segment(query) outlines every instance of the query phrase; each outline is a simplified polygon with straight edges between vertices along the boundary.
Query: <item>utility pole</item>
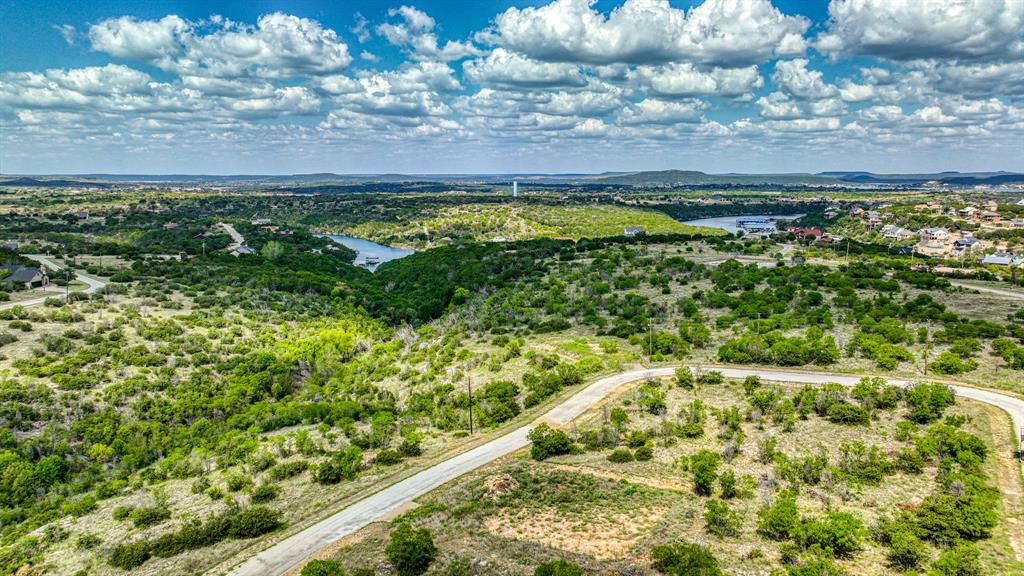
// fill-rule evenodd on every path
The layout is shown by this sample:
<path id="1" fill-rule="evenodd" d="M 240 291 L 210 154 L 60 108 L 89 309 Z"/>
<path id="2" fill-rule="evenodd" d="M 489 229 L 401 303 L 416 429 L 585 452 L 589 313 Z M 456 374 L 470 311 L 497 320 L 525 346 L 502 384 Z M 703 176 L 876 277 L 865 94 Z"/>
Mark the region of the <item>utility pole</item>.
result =
<path id="1" fill-rule="evenodd" d="M 649 362 L 653 361 L 652 360 L 653 352 L 653 323 L 652 318 L 648 317 L 649 331 Z"/>
<path id="2" fill-rule="evenodd" d="M 471 376 L 467 376 L 468 387 L 469 403 L 469 432 L 471 436 L 473 433 L 473 406 L 472 385 L 472 381 Z"/>
<path id="3" fill-rule="evenodd" d="M 930 346 L 930 336 L 929 331 L 926 325 L 925 340 L 925 349 L 923 357 L 923 374 L 927 377 L 928 362 L 928 358 Z"/>

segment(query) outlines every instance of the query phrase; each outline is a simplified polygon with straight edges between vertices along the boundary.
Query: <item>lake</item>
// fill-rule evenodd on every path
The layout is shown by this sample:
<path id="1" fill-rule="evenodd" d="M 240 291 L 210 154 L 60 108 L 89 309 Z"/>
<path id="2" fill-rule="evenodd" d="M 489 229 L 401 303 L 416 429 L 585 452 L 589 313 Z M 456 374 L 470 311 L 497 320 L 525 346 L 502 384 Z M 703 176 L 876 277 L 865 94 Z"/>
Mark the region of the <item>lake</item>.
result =
<path id="1" fill-rule="evenodd" d="M 404 257 L 413 253 L 413 251 L 379 244 L 365 239 L 341 235 L 326 234 L 322 236 L 330 238 L 334 241 L 356 251 L 357 255 L 353 263 L 357 265 L 363 265 L 369 270 L 374 271 L 379 264 Z M 366 264 L 367 258 L 375 258 L 379 260 L 378 264 Z"/>
<path id="2" fill-rule="evenodd" d="M 804 216 L 804 214 L 788 215 L 745 215 L 726 216 L 700 219 L 682 222 L 684 224 L 696 226 L 703 226 L 721 229 L 731 233 L 737 232 L 736 219 L 743 217 L 766 218 L 775 221 L 784 221 L 793 220 Z"/>

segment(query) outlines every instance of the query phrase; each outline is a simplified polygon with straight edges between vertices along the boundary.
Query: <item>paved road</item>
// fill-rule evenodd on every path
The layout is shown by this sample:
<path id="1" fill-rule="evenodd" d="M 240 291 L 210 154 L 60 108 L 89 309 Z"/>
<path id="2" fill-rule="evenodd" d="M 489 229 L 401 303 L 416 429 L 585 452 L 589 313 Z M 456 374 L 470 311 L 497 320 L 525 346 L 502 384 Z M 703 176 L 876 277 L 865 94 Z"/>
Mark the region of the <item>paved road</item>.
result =
<path id="1" fill-rule="evenodd" d="M 528 445 L 527 434 L 533 425 L 528 425 L 413 475 L 358 502 L 262 551 L 230 571 L 233 576 L 279 576 L 321 549 L 392 512 L 416 498 L 458 477 Z M 624 384 L 648 378 L 673 375 L 676 368 L 669 367 L 626 372 L 599 379 L 544 415 L 541 419 L 554 424 L 567 424 Z M 709 367 L 732 379 L 755 375 L 765 380 L 804 383 L 834 382 L 848 386 L 856 384 L 860 377 L 810 373 Z M 997 406 L 1010 414 L 1018 438 L 1024 426 L 1024 401 L 993 392 L 954 385 L 955 394 Z M 907 386 L 909 381 L 890 379 L 889 384 Z"/>
<path id="2" fill-rule="evenodd" d="M 49 298 L 55 298 L 64 299 L 67 293 L 65 289 L 61 288 L 56 288 L 48 290 L 44 289 L 47 295 L 36 298 L 15 302 L 9 302 L 0 304 L 0 310 L 12 308 L 18 306 L 24 307 L 42 304 Z M 80 273 L 76 273 L 76 279 L 84 283 L 88 286 L 82 291 L 75 291 L 78 293 L 90 294 L 102 289 L 107 285 L 103 282 Z M 63 268 L 45 256 L 37 255 L 28 255 L 25 257 L 35 260 L 47 268 L 55 270 L 61 270 Z"/>
<path id="3" fill-rule="evenodd" d="M 995 288 L 987 286 L 978 285 L 970 283 L 953 280 L 949 281 L 955 286 L 967 289 L 994 294 L 1010 298 L 1024 300 L 1024 292 L 1020 292 Z"/>
<path id="4" fill-rule="evenodd" d="M 233 242 L 228 248 L 229 250 L 246 244 L 245 243 L 244 237 L 236 230 L 232 224 L 221 222 L 217 224 L 224 229 L 226 233 L 230 236 Z"/>

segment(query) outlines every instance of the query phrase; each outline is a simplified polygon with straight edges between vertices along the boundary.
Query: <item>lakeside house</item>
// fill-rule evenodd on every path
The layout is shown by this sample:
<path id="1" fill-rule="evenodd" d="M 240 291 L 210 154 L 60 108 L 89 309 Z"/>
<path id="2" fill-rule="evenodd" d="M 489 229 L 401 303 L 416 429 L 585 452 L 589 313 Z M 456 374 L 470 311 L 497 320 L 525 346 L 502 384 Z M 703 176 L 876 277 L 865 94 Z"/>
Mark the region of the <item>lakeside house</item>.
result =
<path id="1" fill-rule="evenodd" d="M 9 286 L 19 285 L 27 289 L 44 287 L 49 284 L 49 279 L 45 272 L 40 268 L 18 265 L 2 265 L 0 269 L 8 272 L 8 274 L 0 279 L 0 284 L 5 284 Z"/>
<path id="2" fill-rule="evenodd" d="M 735 220 L 737 228 L 745 231 L 746 233 L 767 235 L 775 233 L 777 230 L 774 219 L 767 217 L 740 217 Z"/>
<path id="3" fill-rule="evenodd" d="M 820 238 L 823 234 L 821 230 L 814 228 L 806 228 L 791 226 L 787 226 L 784 231 L 793 234 L 800 238 L 805 238 L 809 237 Z"/>

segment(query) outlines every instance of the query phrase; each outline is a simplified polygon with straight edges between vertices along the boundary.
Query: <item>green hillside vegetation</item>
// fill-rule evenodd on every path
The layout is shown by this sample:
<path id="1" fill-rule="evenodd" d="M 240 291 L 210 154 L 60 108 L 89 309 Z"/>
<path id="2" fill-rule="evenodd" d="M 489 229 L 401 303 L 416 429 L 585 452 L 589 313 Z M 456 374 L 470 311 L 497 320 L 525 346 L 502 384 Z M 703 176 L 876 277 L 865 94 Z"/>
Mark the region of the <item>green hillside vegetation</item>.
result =
<path id="1" fill-rule="evenodd" d="M 447 240 L 491 241 L 496 239 L 517 240 L 540 238 L 592 238 L 622 235 L 625 227 L 634 226 L 645 228 L 648 234 L 697 233 L 718 234 L 722 232 L 711 229 L 700 229 L 682 224 L 662 213 L 656 211 L 613 206 L 545 206 L 528 204 L 510 203 L 506 204 L 467 204 L 444 208 L 397 222 L 368 222 L 340 229 L 343 233 L 387 244 L 419 247 Z"/>
<path id="2" fill-rule="evenodd" d="M 261 195 L 110 192 L 88 196 L 51 191 L 21 192 L 1 209 L 5 234 L 25 253 L 41 253 L 109 284 L 106 291 L 0 310 L 0 574 L 219 573 L 276 537 L 479 439 L 532 422 L 554 403 L 599 376 L 645 365 L 765 365 L 891 376 L 928 383 L 905 394 L 869 379 L 856 388 L 769 386 L 755 380 L 728 383 L 714 370 L 635 385 L 574 427 L 535 429 L 535 446 L 428 497 L 398 525 L 374 524 L 343 562 L 346 575 L 394 558 L 414 558 L 408 567 L 461 575 L 486 550 L 496 550 L 494 573 L 523 575 L 624 569 L 673 571 L 694 562 L 731 573 L 747 559 L 767 572 L 817 566 L 906 566 L 907 570 L 976 559 L 991 573 L 1012 573 L 1015 541 L 1006 534 L 1021 508 L 1003 495 L 1019 491 L 1019 475 L 1006 474 L 1006 425 L 988 411 L 960 402 L 921 371 L 970 384 L 1024 393 L 1024 310 L 998 294 L 966 294 L 873 245 L 854 245 L 850 258 L 793 240 L 660 232 L 649 223 L 647 236 L 623 237 L 624 219 L 667 215 L 617 206 L 467 200 L 456 195 L 340 198 Z M 390 228 L 410 217 L 469 216 L 526 223 L 543 237 L 500 242 L 453 241 L 368 270 L 351 265 L 353 254 L 310 232 L 329 220 Z M 231 257 L 221 221 L 233 223 L 256 253 Z M 756 478 L 755 494 L 784 504 L 766 513 L 763 529 L 747 475 Z M 255 213 L 291 230 L 285 235 L 251 223 Z M 605 222 L 609 236 L 587 237 L 594 222 Z M 557 231 L 579 231 L 578 241 L 548 238 Z M 654 525 L 633 524 L 637 509 Z M 794 264 L 795 251 L 818 258 Z M 890 510 L 892 526 L 876 527 Z"/>

